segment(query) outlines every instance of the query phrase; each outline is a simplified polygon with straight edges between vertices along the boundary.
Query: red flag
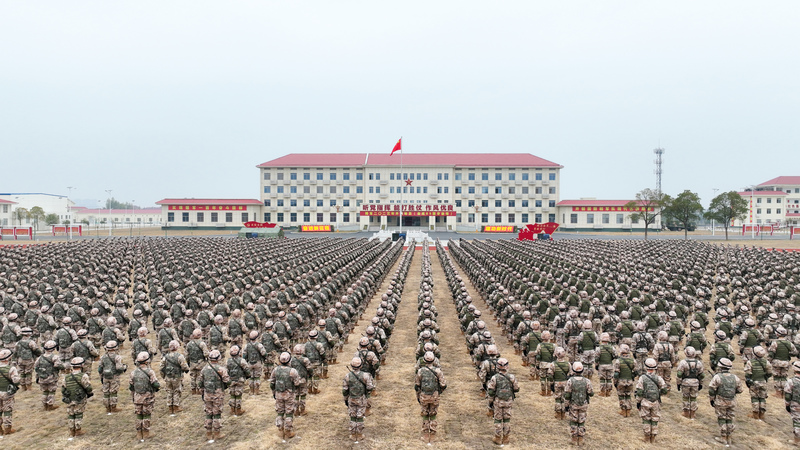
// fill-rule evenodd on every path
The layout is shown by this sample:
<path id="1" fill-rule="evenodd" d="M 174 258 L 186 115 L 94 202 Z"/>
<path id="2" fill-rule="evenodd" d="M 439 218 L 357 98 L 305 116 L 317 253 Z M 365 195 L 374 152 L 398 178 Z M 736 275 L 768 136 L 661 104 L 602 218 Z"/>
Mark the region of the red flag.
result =
<path id="1" fill-rule="evenodd" d="M 390 154 L 390 156 L 394 154 L 393 153 L 399 150 L 401 150 L 401 144 L 402 138 L 400 138 L 392 150 Z"/>

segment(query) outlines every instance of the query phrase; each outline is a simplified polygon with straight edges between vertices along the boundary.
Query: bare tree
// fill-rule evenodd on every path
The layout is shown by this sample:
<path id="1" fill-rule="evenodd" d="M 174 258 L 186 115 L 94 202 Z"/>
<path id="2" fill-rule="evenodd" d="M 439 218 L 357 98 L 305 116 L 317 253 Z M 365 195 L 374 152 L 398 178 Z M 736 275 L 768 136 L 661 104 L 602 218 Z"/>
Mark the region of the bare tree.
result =
<path id="1" fill-rule="evenodd" d="M 655 223 L 662 211 L 667 198 L 660 191 L 647 188 L 636 194 L 636 200 L 626 204 L 626 208 L 633 212 L 629 216 L 632 221 L 644 221 L 645 241 L 648 237 L 648 232 L 649 226 Z"/>

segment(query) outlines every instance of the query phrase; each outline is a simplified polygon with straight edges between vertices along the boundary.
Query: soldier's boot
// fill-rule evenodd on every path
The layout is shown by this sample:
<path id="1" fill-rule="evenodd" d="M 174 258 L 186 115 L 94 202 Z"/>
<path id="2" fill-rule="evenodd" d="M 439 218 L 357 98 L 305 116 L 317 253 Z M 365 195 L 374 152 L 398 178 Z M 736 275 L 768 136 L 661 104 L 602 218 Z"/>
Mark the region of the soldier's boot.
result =
<path id="1" fill-rule="evenodd" d="M 117 405 L 112 405 L 110 409 L 111 412 L 114 413 L 120 412 Z"/>
<path id="2" fill-rule="evenodd" d="M 508 434 L 504 435 L 503 434 L 502 442 L 505 446 L 505 444 L 509 444 L 509 440 L 510 438 Z"/>
<path id="3" fill-rule="evenodd" d="M 173 409 L 174 413 L 178 413 L 183 412 L 183 409 L 179 406 L 173 406 Z"/>
<path id="4" fill-rule="evenodd" d="M 358 441 L 357 434 L 352 433 L 349 435 L 349 439 L 354 442 L 356 442 Z"/>
<path id="5" fill-rule="evenodd" d="M 142 430 L 142 439 L 145 440 L 150 438 L 150 431 L 148 430 Z"/>
<path id="6" fill-rule="evenodd" d="M 540 396 L 546 396 L 546 391 L 544 387 L 541 387 L 540 390 Z"/>
<path id="7" fill-rule="evenodd" d="M 208 430 L 206 430 L 206 440 L 209 441 L 213 440 L 213 435 L 212 431 Z"/>
<path id="8" fill-rule="evenodd" d="M 85 431 L 81 428 L 76 428 L 74 431 L 74 435 L 75 437 L 79 437 L 85 434 Z"/>
<path id="9" fill-rule="evenodd" d="M 213 432 L 213 437 L 215 441 L 221 440 L 221 439 L 225 438 L 225 435 L 220 432 L 222 431 L 218 430 Z M 287 439 L 288 437 L 291 432 L 287 432 Z"/>
<path id="10" fill-rule="evenodd" d="M 71 428 L 68 429 L 70 438 L 74 437 L 75 435 L 75 430 Z M 0 435 L 2 435 L 4 434 L 4 430 L 0 429 Z"/>
<path id="11" fill-rule="evenodd" d="M 556 419 L 560 419 L 561 417 L 561 413 L 557 411 L 555 411 L 554 414 L 554 416 Z"/>
<path id="12" fill-rule="evenodd" d="M 731 435 L 727 435 L 726 438 L 726 445 L 729 446 L 732 444 L 732 439 Z"/>
<path id="13" fill-rule="evenodd" d="M 645 443 L 649 443 L 651 442 L 650 440 L 651 436 L 648 434 L 644 434 L 643 439 L 642 439 Z"/>
<path id="14" fill-rule="evenodd" d="M 696 411 L 692 410 L 694 411 L 690 411 L 690 419 L 693 420 L 695 419 Z"/>
<path id="15" fill-rule="evenodd" d="M 493 442 L 494 444 L 498 445 L 502 445 L 502 437 L 499 435 L 494 435 Z"/>
<path id="16" fill-rule="evenodd" d="M 626 411 L 624 409 L 620 409 L 618 413 L 620 415 L 623 417 L 626 417 Z"/>
<path id="17" fill-rule="evenodd" d="M 242 416 L 240 415 L 244 415 L 246 411 L 241 408 L 241 405 L 238 409 L 238 414 L 236 415 Z"/>
<path id="18" fill-rule="evenodd" d="M 430 431 L 430 435 L 429 442 L 435 442 L 436 440 L 436 431 L 432 431 L 434 430 Z"/>
<path id="19" fill-rule="evenodd" d="M 765 415 L 766 411 L 760 411 L 759 414 L 759 420 L 764 421 L 765 417 Z"/>
<path id="20" fill-rule="evenodd" d="M 581 436 L 579 437 L 578 438 L 578 444 L 579 446 L 583 446 L 584 444 L 584 439 L 586 439 L 582 436 Z"/>
<path id="21" fill-rule="evenodd" d="M 234 406 L 230 406 L 230 411 L 231 415 L 236 415 L 236 408 Z"/>
<path id="22" fill-rule="evenodd" d="M 795 443 L 793 444 L 800 446 L 800 436 L 794 436 L 793 442 Z"/>
<path id="23" fill-rule="evenodd" d="M 571 439 L 571 445 L 579 445 L 579 440 L 577 436 L 572 436 Z"/>
<path id="24" fill-rule="evenodd" d="M 169 406 L 169 412 L 171 415 L 174 414 L 174 408 L 173 406 Z"/>
<path id="25" fill-rule="evenodd" d="M 682 412 L 682 416 L 686 418 L 689 418 L 690 416 L 690 412 L 687 410 L 683 410 Z"/>
<path id="26" fill-rule="evenodd" d="M 421 436 L 421 440 L 426 443 L 430 443 L 430 433 L 426 431 L 423 431 Z"/>
<path id="27" fill-rule="evenodd" d="M 136 440 L 139 441 L 143 441 L 142 432 L 141 430 L 137 430 Z"/>
<path id="28" fill-rule="evenodd" d="M 288 430 L 290 431 L 286 431 L 285 436 L 286 439 L 290 439 L 294 437 L 295 437 L 295 432 L 292 430 Z"/>
<path id="29" fill-rule="evenodd" d="M 655 443 L 656 439 L 656 435 L 651 435 L 650 437 L 650 441 L 651 443 Z"/>
<path id="30" fill-rule="evenodd" d="M 256 395 L 260 395 L 260 386 L 256 386 L 254 389 L 254 394 Z"/>

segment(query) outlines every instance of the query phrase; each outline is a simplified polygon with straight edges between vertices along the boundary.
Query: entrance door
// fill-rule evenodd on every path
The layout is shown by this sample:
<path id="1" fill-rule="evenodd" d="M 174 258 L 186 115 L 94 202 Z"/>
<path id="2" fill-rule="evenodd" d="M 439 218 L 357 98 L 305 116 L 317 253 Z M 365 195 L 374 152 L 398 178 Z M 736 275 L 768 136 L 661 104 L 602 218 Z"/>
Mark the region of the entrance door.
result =
<path id="1" fill-rule="evenodd" d="M 420 225 L 420 217 L 415 217 L 403 216 L 403 226 L 406 227 L 419 227 Z"/>

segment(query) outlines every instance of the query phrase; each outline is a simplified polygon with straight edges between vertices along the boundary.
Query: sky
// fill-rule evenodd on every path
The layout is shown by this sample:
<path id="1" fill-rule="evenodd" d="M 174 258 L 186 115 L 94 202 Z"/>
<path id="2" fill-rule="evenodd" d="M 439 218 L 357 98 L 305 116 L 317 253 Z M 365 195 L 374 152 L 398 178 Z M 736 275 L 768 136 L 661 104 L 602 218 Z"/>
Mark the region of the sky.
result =
<path id="1" fill-rule="evenodd" d="M 671 195 L 692 189 L 706 206 L 716 190 L 736 190 L 783 175 L 799 175 L 800 123 L 800 1 L 692 1 L 500 1 L 236 1 L 52 1 L 0 2 L 0 192 L 42 192 L 65 195 L 70 185 L 75 202 L 92 207 L 108 196 L 145 207 L 168 197 L 259 198 L 259 164 L 289 153 L 388 152 L 402 135 L 405 153 L 527 152 L 563 165 L 560 198 L 632 199 L 639 190 L 656 186 L 653 148 L 664 147 L 662 190 Z"/>

